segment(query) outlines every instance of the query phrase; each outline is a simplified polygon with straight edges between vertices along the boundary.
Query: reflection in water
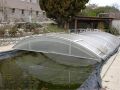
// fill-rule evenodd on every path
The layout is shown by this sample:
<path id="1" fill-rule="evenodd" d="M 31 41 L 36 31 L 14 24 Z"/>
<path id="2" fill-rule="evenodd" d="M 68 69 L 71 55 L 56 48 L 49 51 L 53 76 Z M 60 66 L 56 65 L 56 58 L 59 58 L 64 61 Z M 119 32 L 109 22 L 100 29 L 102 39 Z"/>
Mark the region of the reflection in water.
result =
<path id="1" fill-rule="evenodd" d="M 7 59 L 9 60 L 4 60 L 0 62 L 0 90 L 4 89 L 13 90 L 74 90 L 76 89 L 86 80 L 93 70 L 94 69 L 93 66 L 75 67 L 60 64 L 52 60 L 46 56 L 42 53 L 27 52 L 23 52 L 22 50 L 22 54 L 12 58 Z"/>

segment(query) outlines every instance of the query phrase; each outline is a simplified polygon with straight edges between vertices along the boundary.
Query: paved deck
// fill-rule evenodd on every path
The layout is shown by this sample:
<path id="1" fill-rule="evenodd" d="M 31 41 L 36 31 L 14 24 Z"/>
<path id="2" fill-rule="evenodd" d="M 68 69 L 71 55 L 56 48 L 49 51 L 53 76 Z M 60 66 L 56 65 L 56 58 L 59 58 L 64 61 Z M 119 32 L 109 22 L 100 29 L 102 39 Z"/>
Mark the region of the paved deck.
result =
<path id="1" fill-rule="evenodd" d="M 102 81 L 102 85 L 105 90 L 120 90 L 120 51 L 118 51 L 115 55 L 110 58 L 103 67 L 101 73 Z"/>
<path id="2" fill-rule="evenodd" d="M 1 46 L 0 49 L 0 53 L 10 51 L 14 49 L 12 47 L 15 45 L 13 44 L 6 46 Z"/>

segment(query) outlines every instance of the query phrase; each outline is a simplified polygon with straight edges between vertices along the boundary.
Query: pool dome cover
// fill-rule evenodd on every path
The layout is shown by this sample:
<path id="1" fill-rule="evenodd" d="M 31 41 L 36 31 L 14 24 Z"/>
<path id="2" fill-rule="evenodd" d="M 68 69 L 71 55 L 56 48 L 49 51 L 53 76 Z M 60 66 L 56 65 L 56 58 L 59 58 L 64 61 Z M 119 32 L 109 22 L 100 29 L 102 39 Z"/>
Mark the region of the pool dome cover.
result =
<path id="1" fill-rule="evenodd" d="M 120 40 L 116 36 L 103 32 L 84 32 L 86 33 L 75 34 L 57 33 L 53 33 L 42 35 L 33 36 L 26 38 L 23 40 L 22 40 L 15 45 L 14 48 L 18 50 L 25 50 L 29 51 L 42 52 L 46 54 L 47 55 L 51 54 L 61 55 L 65 56 L 78 58 L 81 59 L 93 60 L 97 62 L 101 62 L 101 60 L 106 60 L 110 55 L 116 51 L 120 44 Z"/>

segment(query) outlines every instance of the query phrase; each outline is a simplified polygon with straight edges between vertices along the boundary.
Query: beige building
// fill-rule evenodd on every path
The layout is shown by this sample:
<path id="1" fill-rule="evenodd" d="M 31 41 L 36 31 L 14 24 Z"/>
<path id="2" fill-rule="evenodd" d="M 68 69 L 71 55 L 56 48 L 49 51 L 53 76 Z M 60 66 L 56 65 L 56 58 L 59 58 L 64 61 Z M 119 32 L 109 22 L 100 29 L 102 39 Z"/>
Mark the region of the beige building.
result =
<path id="1" fill-rule="evenodd" d="M 44 14 L 42 10 L 40 8 L 39 4 L 39 0 L 0 0 L 0 22 L 38 22 L 45 21 L 45 19 L 47 19 Z"/>

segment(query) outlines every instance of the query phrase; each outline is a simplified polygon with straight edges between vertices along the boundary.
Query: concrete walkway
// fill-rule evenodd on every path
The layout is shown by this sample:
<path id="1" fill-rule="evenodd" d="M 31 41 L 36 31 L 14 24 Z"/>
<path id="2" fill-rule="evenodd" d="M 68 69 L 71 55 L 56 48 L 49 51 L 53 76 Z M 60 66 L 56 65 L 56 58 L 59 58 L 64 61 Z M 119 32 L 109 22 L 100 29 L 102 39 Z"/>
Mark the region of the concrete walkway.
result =
<path id="1" fill-rule="evenodd" d="M 102 85 L 105 90 L 120 90 L 120 51 L 119 51 L 107 61 L 103 67 L 101 71 Z"/>
<path id="2" fill-rule="evenodd" d="M 14 49 L 12 47 L 15 45 L 13 44 L 6 46 L 1 46 L 0 49 L 0 53 L 10 51 Z"/>

